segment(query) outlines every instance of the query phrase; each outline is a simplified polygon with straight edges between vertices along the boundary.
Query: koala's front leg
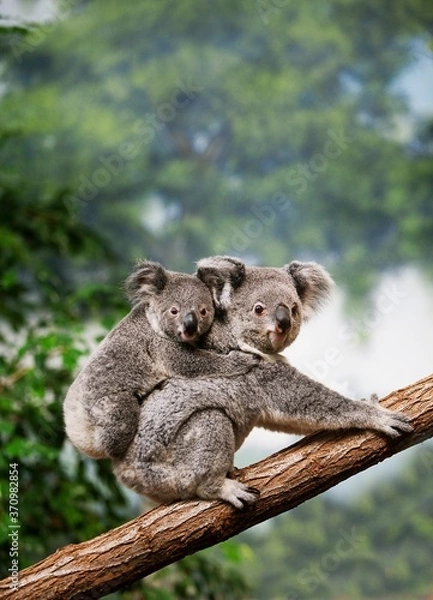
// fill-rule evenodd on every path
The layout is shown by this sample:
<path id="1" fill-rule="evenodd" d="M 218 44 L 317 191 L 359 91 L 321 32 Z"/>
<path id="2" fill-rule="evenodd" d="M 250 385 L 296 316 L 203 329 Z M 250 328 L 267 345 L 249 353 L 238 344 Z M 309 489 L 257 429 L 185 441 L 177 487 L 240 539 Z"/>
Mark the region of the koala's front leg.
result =
<path id="1" fill-rule="evenodd" d="M 233 350 L 227 354 L 221 353 L 211 350 L 206 350 L 189 346 L 185 346 L 175 354 L 168 354 L 164 357 L 166 373 L 168 377 L 178 376 L 191 378 L 215 376 L 222 376 L 229 377 L 243 375 L 247 373 L 260 362 L 260 358 L 254 354 L 235 350 Z"/>
<path id="2" fill-rule="evenodd" d="M 302 374 L 289 364 L 276 363 L 259 366 L 256 371 L 257 377 L 254 383 L 259 393 L 257 408 L 259 416 L 256 424 L 269 429 L 294 433 L 308 433 L 320 430 L 333 430 L 355 428 L 376 430 L 396 438 L 404 432 L 409 432 L 413 429 L 407 417 L 401 413 L 389 410 L 380 405 L 375 395 L 369 401 L 353 400 L 347 398 Z"/>
<path id="3" fill-rule="evenodd" d="M 246 506 L 255 502 L 259 496 L 259 490 L 230 477 L 233 472 L 233 462 L 236 442 L 232 423 L 223 411 L 216 409 L 210 409 L 195 413 L 186 427 L 183 438 L 183 450 L 185 457 L 196 473 L 197 479 L 196 496 L 203 499 L 221 499 L 231 504 L 238 509 L 242 509 Z"/>

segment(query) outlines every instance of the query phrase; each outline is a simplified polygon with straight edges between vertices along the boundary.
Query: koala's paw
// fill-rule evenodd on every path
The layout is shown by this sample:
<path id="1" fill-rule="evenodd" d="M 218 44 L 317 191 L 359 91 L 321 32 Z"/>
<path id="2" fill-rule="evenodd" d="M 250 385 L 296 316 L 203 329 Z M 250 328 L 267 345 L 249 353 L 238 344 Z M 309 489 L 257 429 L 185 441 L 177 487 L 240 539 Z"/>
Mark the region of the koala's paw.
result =
<path id="1" fill-rule="evenodd" d="M 400 436 L 404 433 L 408 433 L 413 431 L 413 427 L 410 423 L 410 419 L 405 415 L 403 413 L 384 408 L 380 404 L 377 394 L 372 394 L 369 399 L 362 398 L 363 402 L 375 408 L 377 412 L 374 412 L 372 428 L 378 431 L 385 433 L 391 437 L 396 438 Z"/>
<path id="2" fill-rule="evenodd" d="M 397 438 L 404 433 L 408 433 L 413 431 L 413 428 L 408 417 L 402 413 L 382 408 L 379 409 L 378 429 L 391 437 Z"/>
<path id="3" fill-rule="evenodd" d="M 248 371 L 259 363 L 261 359 L 258 355 L 247 352 L 236 350 L 231 350 L 228 355 L 233 367 L 233 371 L 241 370 L 242 371 Z"/>
<path id="4" fill-rule="evenodd" d="M 231 504 L 236 508 L 241 510 L 245 508 L 245 506 L 256 502 L 260 494 L 259 490 L 253 487 L 250 487 L 236 480 L 226 478 L 220 490 L 220 498 Z"/>

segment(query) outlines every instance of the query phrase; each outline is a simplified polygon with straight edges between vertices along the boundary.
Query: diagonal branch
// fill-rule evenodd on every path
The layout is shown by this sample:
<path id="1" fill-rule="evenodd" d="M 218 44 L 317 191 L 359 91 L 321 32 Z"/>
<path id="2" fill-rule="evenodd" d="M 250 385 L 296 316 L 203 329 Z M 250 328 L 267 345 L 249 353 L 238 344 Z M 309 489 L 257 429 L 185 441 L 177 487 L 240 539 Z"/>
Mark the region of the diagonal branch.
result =
<path id="1" fill-rule="evenodd" d="M 395 440 L 370 432 L 319 433 L 304 438 L 287 449 L 239 472 L 242 481 L 260 489 L 261 495 L 257 504 L 241 513 L 221 502 L 190 501 L 159 507 L 95 538 L 82 543 L 65 546 L 43 560 L 19 573 L 17 590 L 11 589 L 11 579 L 0 580 L 0 598 L 18 600 L 48 600 L 53 599 L 72 600 L 98 598 L 127 586 L 149 574 L 192 553 L 225 540 L 256 524 L 289 510 L 353 475 L 405 449 L 433 436 L 433 375 L 408 387 L 392 393 L 383 400 L 384 406 L 404 412 L 412 418 L 413 432 Z"/>

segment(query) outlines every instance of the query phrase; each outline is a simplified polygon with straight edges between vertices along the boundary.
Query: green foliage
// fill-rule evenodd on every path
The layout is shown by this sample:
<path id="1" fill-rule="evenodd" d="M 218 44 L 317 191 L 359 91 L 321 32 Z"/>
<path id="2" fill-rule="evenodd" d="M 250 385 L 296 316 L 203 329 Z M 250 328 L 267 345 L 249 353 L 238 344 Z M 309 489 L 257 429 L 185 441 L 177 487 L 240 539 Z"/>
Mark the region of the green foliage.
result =
<path id="1" fill-rule="evenodd" d="M 410 261 L 430 272 L 433 245 L 431 122 L 418 121 L 412 129 L 405 101 L 392 89 L 400 73 L 415 62 L 414 42 L 429 44 L 433 23 L 432 4 L 424 0 L 405 0 L 391 6 L 351 0 L 303 3 L 268 0 L 208 3 L 191 0 L 178 3 L 133 1 L 121 4 L 112 0 L 57 2 L 50 23 L 0 22 L 0 207 L 0 380 L 1 502 L 7 507 L 9 463 L 19 464 L 20 513 L 20 568 L 40 559 L 60 545 L 89 538 L 125 520 L 136 510 L 115 483 L 108 463 L 85 460 L 64 440 L 61 404 L 67 388 L 90 346 L 128 310 L 120 286 L 132 260 L 143 255 L 163 262 L 170 268 L 191 271 L 195 260 L 211 253 L 227 253 L 278 266 L 294 258 L 320 258 L 358 297 L 368 291 L 380 270 Z M 387 563 L 388 579 L 408 586 L 412 572 L 420 574 L 413 589 L 425 589 L 425 553 L 416 559 L 415 544 L 423 549 L 431 537 L 431 522 L 422 517 L 401 517 L 401 530 L 390 525 L 383 536 L 367 537 L 344 562 L 356 593 L 394 592 L 377 569 L 377 560 Z M 244 598 L 249 594 L 237 567 L 254 562 L 244 549 L 229 545 L 180 562 L 116 597 L 131 598 L 144 589 L 148 598 Z M 262 582 L 280 598 L 283 588 L 302 597 L 309 584 L 298 579 L 310 551 L 321 562 L 329 543 L 339 543 L 332 531 L 356 522 L 356 510 L 349 516 L 331 504 L 317 502 L 312 515 L 301 506 L 287 533 L 299 545 L 262 542 L 257 555 L 270 552 Z M 337 564 L 335 586 L 320 580 L 320 594 L 351 593 Z M 401 540 L 410 530 L 408 552 L 392 552 L 388 544 L 378 560 L 375 553 L 384 541 Z M 361 581 L 361 567 L 370 569 L 369 589 Z M 365 500 L 365 518 L 370 518 L 375 500 Z M 10 541 L 1 533 L 0 546 L 6 557 Z M 395 129 L 410 131 L 404 139 Z M 287 522 L 277 521 L 282 534 Z"/>
<path id="2" fill-rule="evenodd" d="M 80 285 L 85 284 L 83 268 L 85 256 L 85 270 L 89 272 L 93 270 L 92 277 L 95 281 L 95 272 L 100 271 L 100 279 L 103 284 L 104 270 L 115 260 L 111 252 L 96 233 L 84 224 L 80 223 L 65 211 L 64 195 L 61 191 L 49 196 L 42 190 L 23 184 L 19 189 L 0 184 L 0 197 L 3 219 L 0 229 L 0 257 L 1 283 L 4 294 L 3 301 L 0 306 L 0 317 L 6 320 L 16 329 L 25 324 L 29 312 L 43 306 L 57 314 L 67 314 L 68 310 L 77 313 L 77 301 L 84 300 L 84 293 L 90 294 L 90 288 L 79 289 L 77 275 L 82 274 Z M 86 300 L 87 308 L 92 306 L 89 296 Z"/>
<path id="3" fill-rule="evenodd" d="M 25 567 L 65 544 L 90 538 L 117 524 L 127 515 L 125 499 L 114 482 L 108 465 L 102 462 L 95 464 L 80 457 L 65 444 L 62 422 L 62 400 L 78 361 L 86 351 L 86 345 L 80 344 L 76 328 L 56 326 L 43 326 L 39 323 L 21 334 L 15 345 L 8 344 L 0 354 L 0 367 L 3 375 L 0 381 L 0 437 L 2 452 L 0 459 L 1 484 L 0 493 L 3 506 L 8 507 L 9 489 L 8 473 L 11 464 L 17 464 L 19 476 L 19 523 L 21 527 L 20 550 L 20 567 Z M 1 554 L 8 557 L 10 541 L 5 530 L 0 539 Z M 1 576 L 6 576 L 8 563 L 3 560 Z"/>
<path id="4" fill-rule="evenodd" d="M 428 264 L 422 258 L 432 253 L 432 220 L 425 191 L 431 189 L 431 152 L 413 155 L 394 133 L 397 123 L 405 123 L 406 106 L 391 86 L 400 72 L 414 61 L 413 40 L 425 37 L 433 20 L 430 4 L 421 0 L 406 0 L 386 11 L 371 0 L 360 4 L 335 0 L 328 4 L 286 2 L 220 2 L 210 10 L 193 1 L 175 7 L 170 3 L 131 2 L 120 10 L 117 2 L 96 0 L 82 5 L 70 2 L 49 31 L 42 31 L 37 44 L 14 40 L 9 65 L 12 86 L 2 100 L 5 128 L 24 130 L 26 134 L 5 144 L 0 159 L 8 165 L 9 177 L 17 179 L 24 171 L 43 188 L 56 185 L 64 190 L 63 201 L 74 215 L 109 239 L 112 251 L 125 258 L 145 253 L 176 268 L 191 269 L 192 261 L 205 254 L 229 252 L 280 265 L 295 255 L 320 257 L 356 292 L 367 290 L 379 268 L 396 266 L 408 260 Z M 274 195 L 285 196 L 284 208 L 271 206 Z M 157 205 L 160 219 L 151 217 Z"/>

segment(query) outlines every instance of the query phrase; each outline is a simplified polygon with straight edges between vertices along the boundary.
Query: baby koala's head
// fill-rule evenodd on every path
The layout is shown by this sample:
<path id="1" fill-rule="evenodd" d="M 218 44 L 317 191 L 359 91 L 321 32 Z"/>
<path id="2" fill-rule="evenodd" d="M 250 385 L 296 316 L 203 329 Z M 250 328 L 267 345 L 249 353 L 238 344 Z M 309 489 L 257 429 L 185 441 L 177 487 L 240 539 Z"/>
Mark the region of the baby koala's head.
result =
<path id="1" fill-rule="evenodd" d="M 211 293 L 208 287 L 195 276 L 169 271 L 157 262 L 140 260 L 128 278 L 125 285 L 127 294 L 133 305 L 143 304 L 145 308 L 148 321 L 153 330 L 159 335 L 177 341 L 193 344 L 211 328 L 214 317 L 214 306 Z"/>

